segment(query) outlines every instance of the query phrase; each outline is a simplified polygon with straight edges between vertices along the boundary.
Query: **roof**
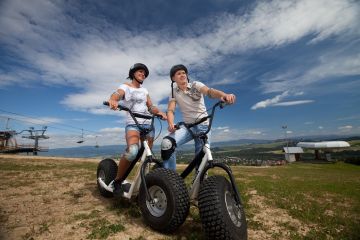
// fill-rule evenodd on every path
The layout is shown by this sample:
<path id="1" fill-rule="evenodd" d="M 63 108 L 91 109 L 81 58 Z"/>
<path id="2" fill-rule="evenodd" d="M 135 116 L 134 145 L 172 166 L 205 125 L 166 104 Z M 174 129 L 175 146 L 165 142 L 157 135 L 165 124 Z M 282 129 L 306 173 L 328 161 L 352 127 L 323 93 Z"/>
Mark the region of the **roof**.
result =
<path id="1" fill-rule="evenodd" d="M 303 149 L 300 147 L 283 147 L 283 148 L 286 154 L 287 153 L 293 154 L 296 153 L 303 153 Z"/>
<path id="2" fill-rule="evenodd" d="M 309 148 L 316 149 L 321 149 L 328 148 L 326 149 L 335 148 L 339 148 L 350 147 L 350 144 L 344 141 L 326 141 L 322 142 L 300 142 L 296 145 L 299 147 Z"/>

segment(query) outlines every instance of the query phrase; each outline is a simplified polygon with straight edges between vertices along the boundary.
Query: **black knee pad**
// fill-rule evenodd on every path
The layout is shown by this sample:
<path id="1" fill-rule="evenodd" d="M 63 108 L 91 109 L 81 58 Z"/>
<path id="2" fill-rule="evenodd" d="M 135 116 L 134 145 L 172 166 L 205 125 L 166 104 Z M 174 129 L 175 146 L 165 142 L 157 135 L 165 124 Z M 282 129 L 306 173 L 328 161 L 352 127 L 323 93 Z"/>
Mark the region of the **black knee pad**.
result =
<path id="1" fill-rule="evenodd" d="M 161 145 L 161 156 L 164 161 L 168 160 L 172 154 L 175 150 L 176 146 L 176 142 L 175 139 L 169 136 L 167 136 L 163 138 Z"/>

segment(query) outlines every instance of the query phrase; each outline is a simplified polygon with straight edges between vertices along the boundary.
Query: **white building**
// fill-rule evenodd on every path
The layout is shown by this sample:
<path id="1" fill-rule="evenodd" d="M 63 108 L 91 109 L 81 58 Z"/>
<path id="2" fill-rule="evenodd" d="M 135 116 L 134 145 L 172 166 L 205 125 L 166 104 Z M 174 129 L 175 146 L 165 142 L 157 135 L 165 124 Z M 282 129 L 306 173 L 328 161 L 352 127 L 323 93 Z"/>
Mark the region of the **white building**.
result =
<path id="1" fill-rule="evenodd" d="M 283 149 L 285 153 L 285 160 L 288 162 L 292 162 L 299 161 L 300 159 L 300 153 L 303 153 L 303 149 L 300 147 L 283 147 Z"/>

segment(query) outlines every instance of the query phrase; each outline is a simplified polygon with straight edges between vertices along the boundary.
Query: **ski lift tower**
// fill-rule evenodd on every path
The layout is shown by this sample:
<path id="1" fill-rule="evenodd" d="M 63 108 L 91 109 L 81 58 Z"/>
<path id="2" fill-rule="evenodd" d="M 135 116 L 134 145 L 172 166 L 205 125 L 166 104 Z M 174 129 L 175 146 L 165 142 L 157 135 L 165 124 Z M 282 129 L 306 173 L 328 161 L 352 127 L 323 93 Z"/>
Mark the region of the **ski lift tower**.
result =
<path id="1" fill-rule="evenodd" d="M 49 139 L 49 136 L 44 135 L 45 132 L 47 128 L 47 126 L 45 126 L 41 129 L 43 130 L 35 130 L 34 127 L 30 127 L 30 130 L 25 130 L 23 131 L 27 131 L 31 134 L 27 136 L 21 136 L 24 138 L 31 139 L 35 140 L 34 150 L 33 155 L 37 155 L 37 152 L 40 150 L 38 144 L 39 139 Z"/>

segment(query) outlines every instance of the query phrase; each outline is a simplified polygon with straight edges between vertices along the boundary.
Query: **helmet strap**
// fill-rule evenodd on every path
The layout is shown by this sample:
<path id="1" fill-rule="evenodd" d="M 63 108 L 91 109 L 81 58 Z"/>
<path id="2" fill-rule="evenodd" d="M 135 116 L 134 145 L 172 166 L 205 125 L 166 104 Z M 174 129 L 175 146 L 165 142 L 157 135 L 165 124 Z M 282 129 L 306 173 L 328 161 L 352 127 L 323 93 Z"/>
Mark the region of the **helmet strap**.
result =
<path id="1" fill-rule="evenodd" d="M 133 79 L 141 85 L 144 83 L 142 82 L 140 82 L 134 75 L 134 78 Z"/>
<path id="2" fill-rule="evenodd" d="M 173 87 L 174 81 L 172 81 L 171 86 L 172 94 L 172 98 L 174 98 L 174 92 Z"/>

